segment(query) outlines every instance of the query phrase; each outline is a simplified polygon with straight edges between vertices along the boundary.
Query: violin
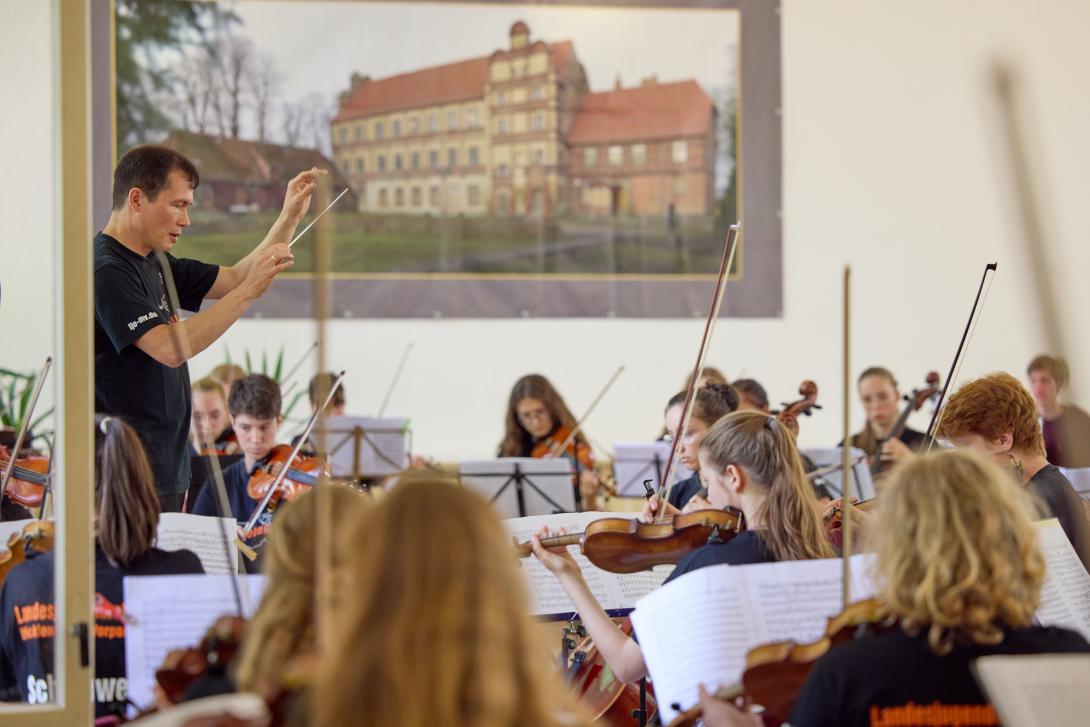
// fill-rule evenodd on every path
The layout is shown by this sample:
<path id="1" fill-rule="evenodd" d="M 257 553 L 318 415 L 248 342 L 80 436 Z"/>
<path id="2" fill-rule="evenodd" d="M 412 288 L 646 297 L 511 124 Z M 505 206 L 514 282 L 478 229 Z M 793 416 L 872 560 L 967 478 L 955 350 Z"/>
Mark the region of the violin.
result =
<path id="1" fill-rule="evenodd" d="M 831 545 L 839 551 L 843 549 L 843 508 L 839 507 L 834 507 L 831 513 L 825 518 L 823 523 L 825 528 L 826 536 Z M 877 502 L 876 497 L 863 501 L 852 503 L 851 507 L 867 512 L 873 508 Z"/>
<path id="2" fill-rule="evenodd" d="M 200 456 L 216 456 L 218 457 L 234 455 L 239 453 L 239 447 L 237 436 L 233 430 L 228 432 L 214 443 L 198 448 L 198 452 Z"/>
<path id="3" fill-rule="evenodd" d="M 35 507 L 41 504 L 45 492 L 51 481 L 51 463 L 48 457 L 32 455 L 15 459 L 11 474 L 4 491 L 4 496 L 25 507 Z M 0 469 L 5 470 L 12 464 L 10 454 L 5 447 L 0 446 Z"/>
<path id="4" fill-rule="evenodd" d="M 940 392 L 940 377 L 937 371 L 929 371 L 925 379 L 926 387 L 916 389 L 903 397 L 906 404 L 889 435 L 879 440 L 874 452 L 870 458 L 870 467 L 872 475 L 876 476 L 884 471 L 891 463 L 881 460 L 881 452 L 885 443 L 902 435 L 906 429 L 908 417 L 923 406 L 925 402 L 938 396 Z"/>
<path id="5" fill-rule="evenodd" d="M 780 421 L 797 436 L 799 432 L 798 416 L 810 416 L 813 409 L 822 409 L 821 405 L 817 404 L 818 388 L 815 382 L 811 380 L 803 380 L 800 385 L 798 391 L 801 398 L 792 402 L 783 404 L 783 410 L 774 413 Z"/>
<path id="6" fill-rule="evenodd" d="M 332 473 L 331 464 L 316 457 L 296 457 L 291 463 L 282 481 L 270 500 L 269 509 L 273 509 L 280 500 L 291 501 L 314 486 L 323 477 L 331 477 Z M 291 445 L 281 444 L 272 449 L 266 459 L 265 463 L 252 474 L 247 487 L 247 494 L 254 500 L 259 502 L 265 499 L 281 471 L 289 460 L 292 450 Z"/>
<path id="7" fill-rule="evenodd" d="M 529 456 L 535 458 L 551 458 L 565 456 L 577 461 L 585 469 L 592 469 L 594 465 L 594 459 L 589 446 L 585 443 L 578 441 L 573 434 L 573 428 L 560 425 L 552 432 L 536 442 Z"/>
<path id="8" fill-rule="evenodd" d="M 675 564 L 687 553 L 709 542 L 725 542 L 746 528 L 741 511 L 705 509 L 682 514 L 675 514 L 668 521 L 645 523 L 636 518 L 604 518 L 591 522 L 583 533 L 565 534 L 542 538 L 541 544 L 548 548 L 572 545 L 578 545 L 584 556 L 599 569 L 615 573 L 632 573 L 647 570 L 657 565 Z M 528 541 L 515 544 L 519 557 L 528 557 L 532 552 L 532 544 Z"/>
<path id="9" fill-rule="evenodd" d="M 715 691 L 714 697 L 730 701 L 742 697 L 764 708 L 764 713 L 782 721 L 787 720 L 815 663 L 832 648 L 851 639 L 884 632 L 896 626 L 882 602 L 875 599 L 866 599 L 851 604 L 840 613 L 828 619 L 824 635 L 816 641 L 804 645 L 789 641 L 764 644 L 751 649 L 746 655 L 746 666 L 741 683 Z M 692 727 L 703 715 L 703 707 L 699 703 L 693 707 L 682 711 L 667 727 Z"/>
<path id="10" fill-rule="evenodd" d="M 7 550 L 0 553 L 0 583 L 13 568 L 26 560 L 30 552 L 44 553 L 52 550 L 54 545 L 54 525 L 51 521 L 35 520 L 25 525 L 21 532 L 12 534 L 7 543 Z"/>
<path id="11" fill-rule="evenodd" d="M 155 675 L 156 682 L 166 700 L 171 704 L 181 703 L 191 686 L 208 675 L 223 675 L 241 647 L 246 625 L 245 619 L 237 616 L 224 616 L 217 619 L 209 628 L 197 647 L 169 651 Z"/>

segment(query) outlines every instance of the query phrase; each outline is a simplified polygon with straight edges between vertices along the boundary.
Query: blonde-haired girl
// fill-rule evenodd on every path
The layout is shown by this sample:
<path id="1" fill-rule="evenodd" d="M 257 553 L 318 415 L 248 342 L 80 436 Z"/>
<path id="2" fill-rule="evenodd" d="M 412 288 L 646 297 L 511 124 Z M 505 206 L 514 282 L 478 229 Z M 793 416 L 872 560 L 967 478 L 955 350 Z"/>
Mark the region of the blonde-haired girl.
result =
<path id="1" fill-rule="evenodd" d="M 898 628 L 838 645 L 816 663 L 789 720 L 794 727 L 857 726 L 879 724 L 936 724 L 941 715 L 959 715 L 957 725 L 996 725 L 999 720 L 970 673 L 973 660 L 984 655 L 1090 651 L 1090 646 L 1077 632 L 1033 625 L 1046 570 L 1033 522 L 1036 512 L 1032 498 L 997 465 L 970 451 L 951 451 L 907 461 L 895 470 L 880 500 L 870 536 L 877 546 L 876 566 L 881 599 Z M 712 727 L 762 724 L 758 716 L 742 713 L 725 703 L 706 698 L 705 723 Z"/>
<path id="2" fill-rule="evenodd" d="M 463 725 L 469 727 L 513 727 L 517 725 L 583 725 L 575 703 L 531 621 L 526 586 L 502 525 L 485 500 L 452 482 L 430 479 L 411 479 L 400 484 L 357 522 L 349 550 L 353 558 L 349 579 L 342 585 L 333 628 L 339 639 L 324 659 L 313 696 L 313 724 L 319 727 L 360 723 L 417 727 L 428 725 Z"/>

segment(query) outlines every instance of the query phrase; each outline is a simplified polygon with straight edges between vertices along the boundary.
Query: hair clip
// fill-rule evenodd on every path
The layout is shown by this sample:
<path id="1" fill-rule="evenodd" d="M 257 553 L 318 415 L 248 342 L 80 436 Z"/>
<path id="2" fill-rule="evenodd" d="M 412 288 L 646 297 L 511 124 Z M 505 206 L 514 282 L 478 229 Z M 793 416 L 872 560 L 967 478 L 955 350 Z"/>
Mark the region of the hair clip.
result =
<path id="1" fill-rule="evenodd" d="M 776 421 L 776 417 L 770 415 L 765 418 L 764 427 L 770 431 L 774 430 L 774 425 Z"/>
<path id="2" fill-rule="evenodd" d="M 100 421 L 99 428 L 103 435 L 108 435 L 108 424 L 115 419 L 111 416 L 107 416 Z"/>

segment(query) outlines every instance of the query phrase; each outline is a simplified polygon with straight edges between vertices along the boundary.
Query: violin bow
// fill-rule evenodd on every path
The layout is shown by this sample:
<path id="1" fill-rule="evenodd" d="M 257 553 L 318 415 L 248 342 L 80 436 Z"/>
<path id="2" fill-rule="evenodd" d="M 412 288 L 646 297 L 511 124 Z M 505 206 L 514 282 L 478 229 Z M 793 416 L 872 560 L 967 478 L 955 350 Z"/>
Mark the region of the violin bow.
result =
<path id="1" fill-rule="evenodd" d="M 250 533 L 255 526 L 257 521 L 267 508 L 272 497 L 279 489 L 297 455 L 308 439 L 318 419 L 340 385 L 345 375 L 345 371 L 341 371 L 331 384 L 320 408 L 312 414 L 303 432 L 292 449 L 286 461 L 277 474 L 272 484 L 242 530 L 244 536 Z"/>
<path id="2" fill-rule="evenodd" d="M 52 363 L 52 357 L 48 355 L 38 375 L 34 388 L 12 449 L 8 464 L 0 481 L 0 498 L 5 496 L 9 482 L 15 469 L 17 458 L 27 436 L 36 406 Z"/>
<path id="3" fill-rule="evenodd" d="M 742 223 L 738 221 L 729 227 L 724 243 L 723 253 L 709 312 L 705 325 L 695 365 L 688 384 L 686 397 L 683 407 L 678 430 L 665 466 L 658 493 L 660 503 L 664 500 L 674 471 L 684 435 L 690 421 L 699 378 L 707 355 L 711 337 L 725 295 L 728 277 L 734 260 Z"/>
<path id="4" fill-rule="evenodd" d="M 404 368 L 410 353 L 414 346 L 414 342 L 409 342 L 404 351 L 380 406 L 377 415 L 378 419 L 382 417 L 390 400 Z"/>
<path id="5" fill-rule="evenodd" d="M 1023 241 L 1027 249 L 1029 266 L 1038 295 L 1039 315 L 1044 331 L 1044 339 L 1051 354 L 1062 357 L 1069 350 L 1068 339 L 1061 324 L 1061 308 L 1055 283 L 1050 277 L 1053 248 L 1044 230 L 1043 217 L 1034 189 L 1031 161 L 1018 102 L 1018 80 L 1013 68 L 1002 62 L 995 62 L 992 69 L 993 89 L 1000 117 L 1008 161 L 1010 165 L 1009 172 L 1020 215 Z M 1079 377 L 1073 377 L 1067 384 L 1069 395 L 1074 401 L 1079 399 Z"/>
<path id="6" fill-rule="evenodd" d="M 585 422 L 593 412 L 598 404 L 624 370 L 626 366 L 620 365 L 596 396 L 583 415 L 573 427 L 570 433 L 557 450 L 558 454 L 552 456 L 560 456 L 559 453 L 565 452 L 568 446 L 572 444 Z"/>
<path id="7" fill-rule="evenodd" d="M 310 356 L 318 347 L 318 341 L 314 341 L 306 350 L 293 367 L 281 379 L 282 395 L 286 396 L 289 391 L 295 386 L 295 382 L 291 380 Z M 290 382 L 286 389 L 283 387 L 286 382 Z"/>
<path id="8" fill-rule="evenodd" d="M 850 513 L 854 474 L 851 464 L 850 402 L 851 392 L 850 339 L 851 325 L 851 266 L 845 266 L 843 273 L 843 319 L 842 384 L 843 398 L 842 403 L 843 435 L 840 467 L 843 473 L 842 500 L 842 555 L 843 575 L 842 592 L 843 608 L 847 608 L 851 598 L 851 569 L 850 560 L 853 530 Z"/>
<path id="9" fill-rule="evenodd" d="M 207 454 L 209 469 L 221 516 L 234 518 L 218 458 L 214 453 Z M 154 254 L 160 269 L 173 315 L 180 319 L 182 309 L 167 255 L 157 249 Z M 167 325 L 176 354 L 186 362 L 190 359 L 192 348 L 187 331 L 180 325 L 169 319 Z M 243 598 L 237 573 L 232 573 L 230 580 L 238 616 L 243 619 L 245 613 Z M 228 563 L 231 562 L 231 542 L 228 532 L 221 522 L 220 528 L 224 553 Z M 246 554 L 240 539 L 235 539 L 241 553 Z M 245 600 L 249 602 L 248 592 Z"/>
<path id="10" fill-rule="evenodd" d="M 926 434 L 928 441 L 927 454 L 932 450 L 936 438 L 936 434 L 944 412 L 943 406 L 948 390 L 959 373 L 967 341 L 970 341 L 978 320 L 977 313 L 983 294 L 986 300 L 985 284 L 989 279 L 989 273 L 994 273 L 997 269 L 997 262 L 986 264 L 967 322 L 954 357 L 931 418 Z"/>

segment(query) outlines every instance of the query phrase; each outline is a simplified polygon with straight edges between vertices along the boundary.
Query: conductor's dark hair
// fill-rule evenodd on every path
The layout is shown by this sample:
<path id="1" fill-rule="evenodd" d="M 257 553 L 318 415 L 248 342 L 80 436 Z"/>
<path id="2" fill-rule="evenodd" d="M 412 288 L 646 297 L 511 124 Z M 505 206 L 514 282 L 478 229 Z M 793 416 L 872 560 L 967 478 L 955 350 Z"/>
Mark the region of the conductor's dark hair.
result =
<path id="1" fill-rule="evenodd" d="M 248 415 L 257 419 L 267 420 L 275 418 L 281 414 L 282 400 L 280 388 L 275 380 L 265 374 L 250 374 L 235 381 L 231 386 L 228 401 L 228 408 L 232 416 Z"/>
<path id="2" fill-rule="evenodd" d="M 114 171 L 112 198 L 112 208 L 117 211 L 124 206 L 130 190 L 138 187 L 153 202 L 167 182 L 170 172 L 177 170 L 184 174 L 194 190 L 199 186 L 199 175 L 193 163 L 182 154 L 167 147 L 156 145 L 143 145 L 129 150 L 119 161 Z"/>

